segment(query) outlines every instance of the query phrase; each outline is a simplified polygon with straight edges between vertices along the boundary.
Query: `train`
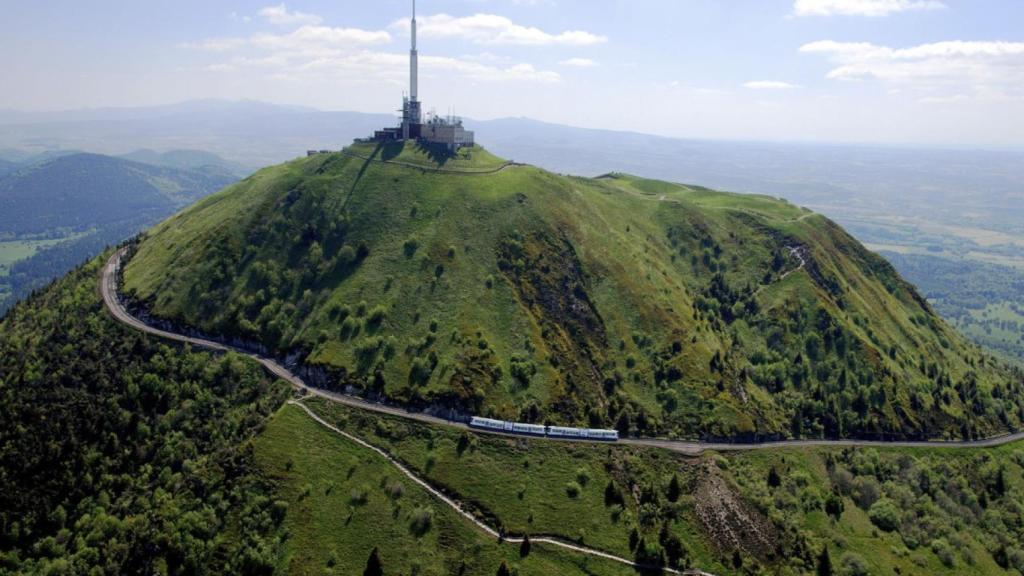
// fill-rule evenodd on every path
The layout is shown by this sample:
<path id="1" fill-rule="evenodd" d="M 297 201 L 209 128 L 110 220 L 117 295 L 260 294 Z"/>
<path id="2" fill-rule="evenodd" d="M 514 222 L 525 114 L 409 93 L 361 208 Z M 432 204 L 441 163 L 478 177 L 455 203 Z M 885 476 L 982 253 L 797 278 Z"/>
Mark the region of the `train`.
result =
<path id="1" fill-rule="evenodd" d="M 472 428 L 502 433 L 554 438 L 575 439 L 591 441 L 608 441 L 613 442 L 619 440 L 619 434 L 617 430 L 580 428 L 556 426 L 550 426 L 513 422 L 473 416 L 468 424 Z"/>

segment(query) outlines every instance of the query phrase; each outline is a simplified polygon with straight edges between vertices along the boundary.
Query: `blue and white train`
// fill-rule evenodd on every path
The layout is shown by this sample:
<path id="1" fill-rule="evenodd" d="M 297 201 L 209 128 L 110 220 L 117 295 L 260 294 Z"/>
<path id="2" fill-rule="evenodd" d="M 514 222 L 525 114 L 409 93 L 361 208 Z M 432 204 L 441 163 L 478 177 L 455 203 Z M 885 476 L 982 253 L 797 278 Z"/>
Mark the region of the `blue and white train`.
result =
<path id="1" fill-rule="evenodd" d="M 558 438 L 575 439 L 595 441 L 618 441 L 618 431 L 614 430 L 578 428 L 555 426 L 547 426 L 512 422 L 480 417 L 472 417 L 469 424 L 473 428 L 503 433 Z"/>

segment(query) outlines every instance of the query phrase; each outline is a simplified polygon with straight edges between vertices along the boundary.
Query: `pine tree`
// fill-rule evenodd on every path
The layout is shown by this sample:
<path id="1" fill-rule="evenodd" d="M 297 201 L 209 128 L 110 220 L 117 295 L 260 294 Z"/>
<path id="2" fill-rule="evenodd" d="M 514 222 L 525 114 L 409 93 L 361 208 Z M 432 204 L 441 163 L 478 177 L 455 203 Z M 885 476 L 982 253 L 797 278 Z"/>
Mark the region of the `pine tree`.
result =
<path id="1" fill-rule="evenodd" d="M 1006 494 L 1006 490 L 1005 467 L 1000 466 L 995 480 L 995 484 L 994 488 L 995 494 L 998 498 Z"/>
<path id="2" fill-rule="evenodd" d="M 667 497 L 670 502 L 677 502 L 681 494 L 681 488 L 679 482 L 678 476 L 674 473 L 668 485 Z"/>
<path id="3" fill-rule="evenodd" d="M 779 475 L 774 466 L 772 466 L 769 471 L 767 479 L 767 483 L 770 488 L 775 488 L 781 486 L 781 479 Z"/>
<path id="4" fill-rule="evenodd" d="M 497 576 L 511 576 L 511 572 L 506 562 L 502 561 L 497 571 Z"/>
<path id="5" fill-rule="evenodd" d="M 519 551 L 520 557 L 524 558 L 530 554 L 531 548 L 531 543 L 528 535 L 525 535 L 521 543 Z"/>
<path id="6" fill-rule="evenodd" d="M 379 554 L 378 548 L 374 547 L 371 552 L 366 564 L 366 568 L 364 569 L 363 576 L 383 576 L 383 572 L 382 563 Z"/>
<path id="7" fill-rule="evenodd" d="M 825 545 L 818 557 L 817 562 L 817 576 L 832 576 L 833 572 L 832 565 L 827 544 Z"/>

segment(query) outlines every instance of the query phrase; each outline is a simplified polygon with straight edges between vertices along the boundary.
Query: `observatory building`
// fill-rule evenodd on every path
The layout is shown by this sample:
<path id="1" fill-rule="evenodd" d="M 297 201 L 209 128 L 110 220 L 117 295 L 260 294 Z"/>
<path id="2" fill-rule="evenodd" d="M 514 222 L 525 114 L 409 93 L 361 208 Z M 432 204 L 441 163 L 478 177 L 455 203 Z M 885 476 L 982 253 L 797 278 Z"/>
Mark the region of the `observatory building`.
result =
<path id="1" fill-rule="evenodd" d="M 474 133 L 464 129 L 461 118 L 452 116 L 442 117 L 431 113 L 424 122 L 421 103 L 418 98 L 418 70 L 417 25 L 415 14 L 415 0 L 413 0 L 413 14 L 411 22 L 410 79 L 409 94 L 403 97 L 400 126 L 393 128 L 385 128 L 375 132 L 372 141 L 380 142 L 410 140 L 445 146 L 451 153 L 463 147 L 470 147 L 474 145 Z"/>

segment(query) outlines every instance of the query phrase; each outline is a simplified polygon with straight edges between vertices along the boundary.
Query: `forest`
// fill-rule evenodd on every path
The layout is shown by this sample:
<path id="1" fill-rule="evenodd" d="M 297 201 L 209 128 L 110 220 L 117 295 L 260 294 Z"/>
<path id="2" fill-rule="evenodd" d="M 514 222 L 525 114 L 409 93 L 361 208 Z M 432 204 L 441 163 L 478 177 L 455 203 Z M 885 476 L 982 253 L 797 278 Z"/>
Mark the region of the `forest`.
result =
<path id="1" fill-rule="evenodd" d="M 273 569 L 284 507 L 272 498 L 272 487 L 254 465 L 250 441 L 289 393 L 287 384 L 268 378 L 258 366 L 232 354 L 217 356 L 167 344 L 122 326 L 107 315 L 96 287 L 102 255 L 10 309 L 0 324 L 0 573 L 95 574 L 264 574 Z"/>

